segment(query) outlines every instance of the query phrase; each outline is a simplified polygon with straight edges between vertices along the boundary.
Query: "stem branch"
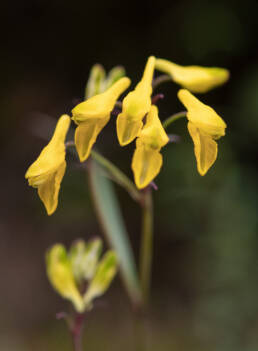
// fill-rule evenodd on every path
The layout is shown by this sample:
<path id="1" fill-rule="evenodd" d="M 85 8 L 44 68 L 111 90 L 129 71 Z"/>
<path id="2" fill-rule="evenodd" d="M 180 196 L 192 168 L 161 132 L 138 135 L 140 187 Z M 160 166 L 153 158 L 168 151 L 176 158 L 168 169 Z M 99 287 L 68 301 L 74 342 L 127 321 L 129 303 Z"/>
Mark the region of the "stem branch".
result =
<path id="1" fill-rule="evenodd" d="M 172 79 L 169 75 L 168 75 L 161 75 L 159 76 L 153 80 L 152 87 L 154 91 L 160 84 L 173 80 Z"/>
<path id="2" fill-rule="evenodd" d="M 187 111 L 184 111 L 174 114 L 166 119 L 162 124 L 165 130 L 170 124 L 171 124 L 177 120 L 181 118 L 186 117 Z"/>

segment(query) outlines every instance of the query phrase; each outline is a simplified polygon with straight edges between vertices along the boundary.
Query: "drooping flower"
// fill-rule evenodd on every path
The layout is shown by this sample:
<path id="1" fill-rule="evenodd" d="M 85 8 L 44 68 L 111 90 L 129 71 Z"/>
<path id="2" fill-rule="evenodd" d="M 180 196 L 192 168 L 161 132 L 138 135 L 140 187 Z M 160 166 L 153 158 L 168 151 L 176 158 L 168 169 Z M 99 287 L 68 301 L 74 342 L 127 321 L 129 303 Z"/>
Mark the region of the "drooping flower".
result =
<path id="1" fill-rule="evenodd" d="M 158 114 L 158 110 L 156 106 L 152 105 L 150 110 L 146 118 L 146 124 L 140 132 L 138 137 L 136 141 L 136 148 L 133 156 L 132 163 L 132 168 L 134 175 L 135 183 L 138 188 L 143 188 L 147 186 L 157 175 L 160 171 L 163 161 L 162 156 L 160 152 L 161 148 L 168 143 L 169 139 L 159 119 Z"/>
<path id="2" fill-rule="evenodd" d="M 44 204 L 49 216 L 56 210 L 58 202 L 58 196 L 61 182 L 65 172 L 66 167 L 65 154 L 65 140 L 70 124 L 71 118 L 67 115 L 62 115 L 58 121 L 52 138 L 47 146 L 42 151 L 36 161 L 30 166 L 25 175 L 25 177 L 28 181 L 29 185 L 38 189 L 38 193 L 40 198 Z"/>
<path id="3" fill-rule="evenodd" d="M 128 144 L 134 140 L 137 136 L 142 128 L 143 124 L 142 120 L 149 111 L 151 106 L 152 82 L 155 64 L 155 57 L 151 56 L 148 59 L 141 81 L 137 84 L 136 88 L 132 91 L 124 98 L 122 108 L 122 112 L 118 115 L 117 122 L 117 134 L 120 145 L 123 146 Z"/>
<path id="4" fill-rule="evenodd" d="M 188 91 L 185 88 L 178 91 L 178 97 L 183 104 L 187 108 L 188 128 L 189 132 L 194 144 L 194 150 L 197 162 L 197 166 L 199 173 L 203 176 L 213 164 L 217 157 L 217 144 L 215 140 L 225 135 L 225 131 L 226 125 L 222 118 L 210 107 L 201 102 Z"/>
<path id="5" fill-rule="evenodd" d="M 130 79 L 124 76 L 115 83 L 103 93 L 94 96 L 76 106 L 72 111 L 73 119 L 78 126 L 75 132 L 75 142 L 77 151 L 81 162 L 85 161 L 89 155 L 92 147 L 95 142 L 98 135 L 108 122 L 112 111 L 119 96 L 127 89 L 130 84 Z"/>
<path id="6" fill-rule="evenodd" d="M 225 83 L 229 78 L 229 72 L 227 69 L 215 67 L 188 66 L 181 66 L 167 60 L 161 59 L 156 59 L 155 68 L 160 71 L 161 71 L 170 75 L 173 81 L 174 81 L 183 87 L 195 93 L 204 93 L 216 87 Z"/>

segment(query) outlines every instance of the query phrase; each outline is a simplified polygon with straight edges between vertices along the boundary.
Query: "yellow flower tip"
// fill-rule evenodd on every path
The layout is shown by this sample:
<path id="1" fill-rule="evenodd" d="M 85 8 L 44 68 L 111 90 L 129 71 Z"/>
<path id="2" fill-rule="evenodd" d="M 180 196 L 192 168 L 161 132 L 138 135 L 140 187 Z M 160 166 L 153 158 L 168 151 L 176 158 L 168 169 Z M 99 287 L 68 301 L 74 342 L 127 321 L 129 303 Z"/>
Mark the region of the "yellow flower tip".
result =
<path id="1" fill-rule="evenodd" d="M 89 119 L 97 119 L 106 118 L 106 116 L 110 114 L 113 109 L 116 102 L 119 97 L 129 86 L 131 82 L 128 77 L 122 77 L 103 93 L 96 95 L 81 103 L 76 106 L 72 111 L 72 119 L 78 124 L 82 123 Z"/>
<path id="2" fill-rule="evenodd" d="M 71 123 L 71 119 L 69 115 L 64 114 L 64 115 L 61 116 L 57 122 L 57 124 L 54 133 L 50 142 L 49 145 L 51 144 L 52 147 L 64 148 L 64 145 L 66 137 L 67 134 Z"/>
<path id="3" fill-rule="evenodd" d="M 63 161 L 65 157 L 65 140 L 68 130 L 70 126 L 71 118 L 67 115 L 62 115 L 59 119 L 56 126 L 54 133 L 50 141 L 46 147 L 45 146 L 37 159 L 28 169 L 25 175 L 26 180 L 27 179 L 31 178 L 30 181 L 33 182 L 33 177 L 38 178 L 42 175 L 46 175 L 50 173 L 57 168 Z"/>
<path id="4" fill-rule="evenodd" d="M 186 108 L 188 111 L 187 116 L 188 120 L 192 122 L 195 126 L 199 128 L 202 134 L 210 136 L 214 139 L 217 139 L 225 135 L 226 124 L 220 116 L 210 107 L 206 105 L 200 101 L 186 89 L 181 89 L 178 93 L 178 98 Z"/>
<path id="5" fill-rule="evenodd" d="M 167 60 L 160 59 L 156 59 L 155 68 L 170 75 L 172 80 L 191 91 L 197 93 L 204 93 L 216 87 L 225 83 L 229 78 L 229 72 L 227 69 L 215 67 L 188 66 L 181 66 Z"/>
<path id="6" fill-rule="evenodd" d="M 149 98 L 150 99 L 152 92 L 152 82 L 154 73 L 155 65 L 156 58 L 154 56 L 150 56 L 147 61 L 143 74 L 143 75 L 140 81 L 135 88 L 136 89 L 132 92 L 131 92 L 133 97 L 132 102 L 131 100 L 132 105 L 140 103 L 139 102 L 139 100 L 144 101 Z M 143 116 L 147 113 L 150 107 L 151 102 L 149 102 L 148 108 L 145 112 Z M 136 118 L 135 115 L 134 118 Z"/>
<path id="7" fill-rule="evenodd" d="M 142 121 L 145 115 L 149 112 L 151 105 L 152 83 L 153 76 L 155 65 L 155 56 L 150 56 L 147 61 L 142 78 L 134 90 L 127 94 L 123 101 L 122 112 L 118 115 L 117 122 L 117 134 L 120 145 L 123 146 L 128 144 L 134 140 L 138 135 L 143 125 Z"/>
<path id="8" fill-rule="evenodd" d="M 152 83 L 153 76 L 155 67 L 156 58 L 154 56 L 150 56 L 147 61 L 141 81 L 142 82 L 148 85 L 151 85 Z"/>
<path id="9" fill-rule="evenodd" d="M 44 204 L 49 216 L 56 210 L 58 202 L 58 196 L 60 188 L 60 185 L 64 175 L 66 167 L 65 156 L 65 140 L 70 124 L 71 120 L 68 115 L 62 115 L 58 121 L 52 138 L 46 147 L 42 151 L 36 161 L 30 166 L 25 175 L 25 177 L 28 181 L 29 185 L 38 188 L 38 193 L 40 198 Z"/>

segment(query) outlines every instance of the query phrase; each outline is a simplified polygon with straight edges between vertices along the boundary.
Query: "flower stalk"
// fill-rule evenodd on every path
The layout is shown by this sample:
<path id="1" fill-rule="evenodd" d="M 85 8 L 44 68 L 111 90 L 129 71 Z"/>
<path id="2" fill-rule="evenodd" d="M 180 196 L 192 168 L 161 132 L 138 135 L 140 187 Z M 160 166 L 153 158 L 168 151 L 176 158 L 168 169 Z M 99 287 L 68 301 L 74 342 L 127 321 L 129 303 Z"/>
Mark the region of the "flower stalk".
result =
<path id="1" fill-rule="evenodd" d="M 167 82 L 171 81 L 171 77 L 169 75 L 165 74 L 163 75 L 161 75 L 154 79 L 152 85 L 153 90 L 154 90 L 160 85 Z"/>
<path id="2" fill-rule="evenodd" d="M 140 260 L 140 280 L 143 296 L 144 305 L 148 305 L 150 287 L 151 283 L 152 266 L 153 248 L 153 209 L 152 190 L 150 186 L 143 190 L 142 213 L 142 232 L 141 237 Z"/>
<path id="3" fill-rule="evenodd" d="M 181 118 L 182 118 L 186 117 L 187 111 L 184 111 L 174 114 L 166 119 L 162 124 L 165 130 L 166 129 L 167 129 L 170 124 L 171 124 L 177 120 Z"/>
<path id="4" fill-rule="evenodd" d="M 82 333 L 84 325 L 85 314 L 76 313 L 75 318 L 74 316 L 74 321 L 73 325 L 70 330 L 73 342 L 73 345 L 74 351 L 82 351 Z"/>

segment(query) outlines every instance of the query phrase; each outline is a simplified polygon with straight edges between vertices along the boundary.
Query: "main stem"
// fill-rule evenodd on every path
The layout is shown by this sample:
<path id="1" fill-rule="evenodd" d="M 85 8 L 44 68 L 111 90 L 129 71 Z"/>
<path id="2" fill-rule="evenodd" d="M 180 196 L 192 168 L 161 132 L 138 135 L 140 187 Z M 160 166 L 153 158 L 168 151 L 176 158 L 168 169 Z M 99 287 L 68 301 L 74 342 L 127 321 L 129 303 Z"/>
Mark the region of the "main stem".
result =
<path id="1" fill-rule="evenodd" d="M 145 305 L 148 305 L 150 287 L 151 279 L 151 271 L 153 251 L 153 208 L 152 195 L 152 191 L 151 187 L 147 187 L 144 191 L 143 195 L 142 210 L 143 208 L 142 227 L 141 245 L 140 252 L 140 280 L 142 289 L 143 297 Z"/>
<path id="2" fill-rule="evenodd" d="M 82 351 L 82 333 L 84 321 L 84 314 L 76 313 L 73 325 L 71 329 L 71 333 L 73 342 L 74 351 Z"/>

